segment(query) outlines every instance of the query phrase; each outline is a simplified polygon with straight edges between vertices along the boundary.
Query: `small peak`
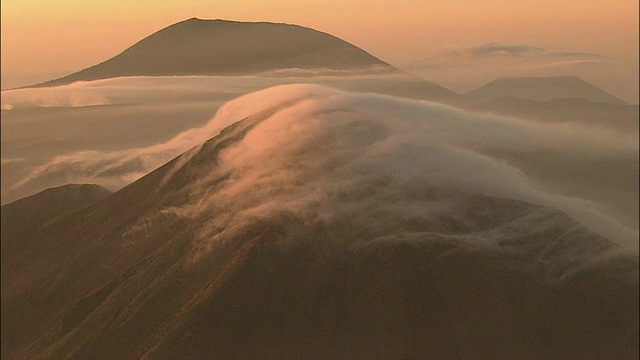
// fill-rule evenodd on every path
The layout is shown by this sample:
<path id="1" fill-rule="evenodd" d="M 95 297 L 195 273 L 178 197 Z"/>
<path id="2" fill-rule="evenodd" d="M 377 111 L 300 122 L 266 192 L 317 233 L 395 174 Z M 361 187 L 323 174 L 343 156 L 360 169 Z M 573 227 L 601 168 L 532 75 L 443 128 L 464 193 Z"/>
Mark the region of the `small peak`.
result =
<path id="1" fill-rule="evenodd" d="M 201 23 L 206 21 L 208 20 L 197 18 L 198 17 L 193 17 L 179 22 L 173 25 L 182 24 L 192 24 Z"/>

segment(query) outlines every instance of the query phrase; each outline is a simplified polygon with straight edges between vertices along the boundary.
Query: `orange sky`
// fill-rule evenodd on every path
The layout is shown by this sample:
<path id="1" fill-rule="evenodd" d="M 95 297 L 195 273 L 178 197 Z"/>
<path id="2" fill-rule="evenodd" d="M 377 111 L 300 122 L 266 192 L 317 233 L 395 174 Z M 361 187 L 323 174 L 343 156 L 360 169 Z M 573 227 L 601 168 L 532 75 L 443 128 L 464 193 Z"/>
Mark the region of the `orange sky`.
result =
<path id="1" fill-rule="evenodd" d="M 331 0 L 284 0 L 268 1 L 246 0 L 187 0 L 183 1 L 149 0 L 126 1 L 110 0 L 7 0 L 2 2 L 2 89 L 45 80 L 79 70 L 114 56 L 142 38 L 170 24 L 192 17 L 207 19 L 219 18 L 236 20 L 286 22 L 306 26 L 338 36 L 399 67 L 407 66 L 417 61 L 432 58 L 445 49 L 491 43 L 506 45 L 529 45 L 550 50 L 554 53 L 591 53 L 607 59 L 608 65 L 582 71 L 578 74 L 615 95 L 636 103 L 638 96 L 638 2 L 634 0 L 455 0 L 406 0 L 386 1 L 364 0 L 341 1 Z M 478 79 L 473 84 L 456 75 L 455 69 L 437 73 L 431 70 L 423 74 L 461 92 L 485 79 Z M 474 67 L 490 66 L 492 62 L 484 59 Z M 576 72 L 565 68 L 557 71 Z"/>

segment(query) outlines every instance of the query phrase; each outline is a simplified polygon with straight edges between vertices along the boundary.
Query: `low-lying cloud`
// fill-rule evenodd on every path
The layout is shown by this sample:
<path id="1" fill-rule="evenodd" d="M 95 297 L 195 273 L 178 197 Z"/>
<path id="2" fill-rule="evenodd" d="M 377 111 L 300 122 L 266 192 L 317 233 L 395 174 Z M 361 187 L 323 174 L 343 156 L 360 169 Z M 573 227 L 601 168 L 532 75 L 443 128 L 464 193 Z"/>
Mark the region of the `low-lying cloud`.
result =
<path id="1" fill-rule="evenodd" d="M 637 66 L 608 55 L 589 52 L 545 47 L 528 44 L 514 44 L 485 43 L 465 46 L 449 46 L 435 52 L 430 56 L 407 65 L 402 68 L 411 73 L 442 85 L 460 93 L 464 93 L 479 87 L 500 77 L 511 76 L 529 76 L 542 77 L 571 75 L 580 77 L 615 95 L 630 103 L 637 103 L 637 85 L 632 87 L 629 73 L 637 72 Z"/>
<path id="2" fill-rule="evenodd" d="M 435 103 L 406 100 L 381 95 L 348 93 L 316 85 L 289 85 L 269 89 L 246 95 L 225 105 L 210 123 L 224 127 L 253 115 L 261 118 L 245 135 L 223 150 L 209 166 L 207 176 L 181 190 L 188 203 L 161 211 L 163 217 L 169 214 L 207 224 L 199 230 L 194 258 L 203 256 L 220 242 L 246 232 L 257 224 L 276 224 L 282 221 L 304 224 L 303 228 L 308 229 L 346 222 L 344 231 L 353 231 L 351 238 L 388 235 L 395 226 L 414 224 L 418 232 L 423 223 L 450 231 L 457 229 L 480 227 L 467 211 L 478 201 L 476 212 L 485 207 L 483 200 L 472 200 L 484 196 L 521 201 L 560 210 L 597 233 L 625 247 L 637 247 L 637 230 L 623 225 L 601 212 L 601 205 L 592 201 L 552 193 L 517 167 L 495 154 L 506 151 L 519 154 L 560 157 L 568 168 L 578 163 L 596 163 L 626 156 L 637 159 L 638 143 L 635 137 L 622 138 L 589 129 L 558 125 L 541 125 L 514 119 L 469 113 Z M 495 246 L 496 236 L 476 234 L 473 241 L 484 238 L 488 246 Z M 189 153 L 186 160 L 178 163 L 172 173 L 196 154 L 197 150 Z"/>
<path id="3" fill-rule="evenodd" d="M 15 190 L 51 177 L 59 183 L 84 182 L 97 183 L 116 190 L 132 182 L 187 150 L 199 145 L 233 123 L 257 114 L 267 116 L 244 139 L 222 153 L 219 160 L 220 169 L 191 189 L 202 206 L 173 210 L 186 214 L 204 214 L 208 203 L 235 209 L 228 214 L 266 214 L 265 209 L 317 214 L 323 204 L 327 197 L 351 199 L 373 191 L 382 191 L 382 197 L 402 193 L 419 195 L 434 187 L 461 189 L 467 192 L 523 201 L 558 208 L 610 238 L 627 239 L 637 236 L 636 223 L 638 209 L 629 198 L 637 198 L 638 136 L 573 124 L 540 124 L 519 119 L 476 114 L 435 103 L 362 93 L 350 93 L 315 85 L 286 85 L 247 94 L 222 106 L 206 125 L 184 131 L 168 140 L 153 145 L 115 150 L 84 150 L 58 155 L 31 169 L 10 186 Z M 404 196 L 393 207 L 411 209 L 405 216 L 411 217 L 426 210 Z M 224 182 L 223 190 L 212 193 L 208 192 L 207 181 Z M 183 164 L 198 151 L 196 147 L 178 162 Z M 223 216 L 213 221 L 218 228 L 227 226 Z M 580 196 L 566 189 L 575 188 L 586 189 Z M 340 206 L 351 208 L 349 200 Z M 246 199 L 240 194 L 253 194 Z M 631 229 L 618 223 L 630 224 Z"/>
<path id="4" fill-rule="evenodd" d="M 574 52 L 555 49 L 550 49 L 532 45 L 506 45 L 495 43 L 487 43 L 460 47 L 449 47 L 436 54 L 443 57 L 449 57 L 469 59 L 480 57 L 503 56 L 516 56 L 520 57 L 524 56 L 535 57 L 558 58 L 584 58 L 589 59 L 602 58 L 602 56 L 596 54 L 585 52 Z"/>
<path id="5" fill-rule="evenodd" d="M 495 43 L 486 43 L 466 46 L 450 46 L 434 53 L 433 57 L 417 61 L 407 66 L 407 70 L 414 72 L 432 71 L 438 69 L 458 68 L 485 66 L 490 64 L 510 67 L 512 72 L 514 67 L 522 71 L 526 69 L 557 64 L 562 64 L 566 67 L 572 64 L 615 65 L 615 61 L 604 56 L 587 52 L 577 52 L 546 48 L 532 45 L 507 45 Z"/>
<path id="6" fill-rule="evenodd" d="M 350 72 L 342 71 L 338 72 L 319 69 L 301 72 L 292 69 L 258 76 L 199 76 L 125 77 L 77 83 L 48 88 L 33 88 L 2 91 L 3 123 L 2 139 L 3 159 L 24 158 L 24 163 L 3 162 L 2 202 L 4 204 L 53 186 L 93 179 L 101 185 L 117 190 L 201 141 L 204 137 L 196 136 L 190 141 L 168 141 L 181 132 L 200 127 L 212 117 L 220 105 L 243 94 L 281 84 L 312 82 L 359 91 L 366 89 L 381 92 L 401 92 L 403 96 L 426 97 L 430 95 L 428 88 L 414 86 L 421 81 L 399 73 L 379 73 L 380 69 Z M 216 132 L 200 129 L 197 134 L 213 136 Z"/>
<path id="7" fill-rule="evenodd" d="M 275 80 L 265 81 L 258 77 L 248 77 L 245 82 L 232 81 L 230 77 L 180 76 L 155 77 L 141 76 L 139 77 L 127 77 L 90 81 L 81 81 L 66 85 L 53 87 L 29 88 L 2 91 L 1 97 L 2 109 L 7 110 L 22 108 L 43 107 L 76 107 L 115 104 L 146 103 L 153 101 L 168 102 L 226 100 L 252 90 L 262 87 L 277 84 Z"/>
<path id="8" fill-rule="evenodd" d="M 5 98 L 5 94 L 3 92 L 1 110 L 11 110 L 15 108 L 32 107 L 79 107 L 103 105 L 109 104 L 109 100 L 104 96 L 100 94 L 76 89 L 73 87 L 68 87 L 65 92 L 58 89 L 46 89 L 35 92 L 29 89 L 11 90 L 10 100 Z"/>

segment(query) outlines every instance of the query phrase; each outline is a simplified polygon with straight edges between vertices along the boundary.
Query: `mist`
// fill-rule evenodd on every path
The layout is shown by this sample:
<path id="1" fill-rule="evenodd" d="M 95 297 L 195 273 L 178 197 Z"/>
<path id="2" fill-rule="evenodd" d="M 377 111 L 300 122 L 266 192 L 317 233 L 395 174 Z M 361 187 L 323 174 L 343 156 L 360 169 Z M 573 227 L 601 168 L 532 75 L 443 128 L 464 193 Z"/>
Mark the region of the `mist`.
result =
<path id="1" fill-rule="evenodd" d="M 633 60 L 587 52 L 576 51 L 572 49 L 545 48 L 531 44 L 508 44 L 486 43 L 466 46 L 445 47 L 432 53 L 430 57 L 415 61 L 403 67 L 409 72 L 446 86 L 454 91 L 465 93 L 499 77 L 518 76 L 526 76 L 545 77 L 575 75 L 590 82 L 631 104 L 638 104 L 638 71 L 637 62 Z"/>
<path id="2" fill-rule="evenodd" d="M 571 123 L 541 124 L 523 119 L 483 115 L 436 103 L 368 93 L 345 92 L 331 88 L 308 85 L 283 86 L 242 96 L 218 108 L 226 100 L 244 92 L 304 78 L 249 77 L 238 79 L 223 77 L 172 77 L 166 78 L 126 78 L 74 84 L 57 88 L 3 92 L 3 107 L 13 108 L 3 114 L 3 201 L 10 201 L 26 191 L 68 183 L 96 183 L 116 191 L 190 148 L 200 144 L 233 123 L 256 114 L 271 111 L 276 113 L 246 136 L 235 156 L 230 150 L 223 165 L 245 169 L 255 165 L 258 173 L 249 173 L 245 191 L 260 194 L 251 188 L 273 177 L 266 189 L 284 189 L 286 184 L 305 184 L 300 175 L 319 180 L 335 170 L 323 167 L 323 158 L 329 164 L 348 162 L 346 173 L 338 180 L 323 180 L 332 184 L 341 184 L 361 173 L 368 173 L 376 179 L 388 179 L 392 174 L 413 182 L 453 186 L 461 190 L 557 207 L 588 224 L 594 215 L 602 225 L 598 232 L 617 232 L 616 237 L 632 237 L 635 230 L 623 236 L 609 220 L 637 229 L 638 205 L 638 135 Z M 56 99 L 82 99 L 72 95 L 80 90 L 89 99 L 102 99 L 103 105 L 71 108 L 50 108 Z M 18 131 L 4 131 L 12 126 L 19 129 L 18 119 L 11 118 L 20 111 L 29 111 L 19 121 L 31 120 L 28 129 L 34 137 L 61 137 L 27 144 Z M 50 132 L 49 125 L 70 119 L 55 111 L 78 111 L 65 133 Z M 119 120 L 102 123 L 90 133 L 76 132 L 83 122 L 96 126 L 89 113 Z M 347 88 L 368 77 L 342 79 L 325 77 L 323 82 Z M 281 167 L 291 163 L 314 165 L 292 173 L 283 172 Z M 339 134 L 343 138 L 337 147 L 326 141 L 317 143 L 323 132 L 331 139 Z M 312 182 L 298 188 L 292 185 L 287 194 L 317 188 Z M 382 134 L 372 139 L 359 133 L 363 131 Z M 87 141 L 94 133 L 102 142 Z M 294 198 L 300 203 L 306 197 L 298 194 Z M 276 177 L 286 173 L 291 177 L 282 179 Z M 194 92 L 202 94 L 191 102 Z M 64 106 L 82 106 L 75 102 Z M 153 89 L 149 96 L 143 89 Z M 166 115 L 160 118 L 158 108 Z"/>
<path id="3" fill-rule="evenodd" d="M 169 140 L 186 130 L 203 127 L 223 103 L 246 93 L 281 84 L 313 82 L 359 91 L 391 92 L 417 98 L 448 91 L 435 85 L 425 88 L 422 81 L 400 74 L 359 71 L 299 70 L 294 69 L 287 71 L 275 71 L 256 76 L 205 76 L 125 77 L 86 82 L 78 82 L 62 86 L 1 91 L 2 120 L 2 205 L 53 186 L 60 186 L 70 182 L 89 181 L 117 190 L 213 134 L 217 128 L 207 130 L 193 140 Z M 95 158 L 88 163 L 82 159 Z"/>
<path id="4" fill-rule="evenodd" d="M 197 202 L 171 211 L 182 216 L 193 217 L 224 213 L 234 215 L 213 219 L 211 229 L 199 235 L 203 239 L 211 239 L 219 229 L 226 229 L 224 233 L 244 228 L 262 218 L 280 217 L 284 214 L 312 214 L 312 219 L 345 218 L 374 208 L 381 223 L 372 226 L 385 227 L 384 221 L 401 223 L 409 218 L 425 223 L 439 212 L 450 214 L 458 204 L 443 194 L 443 202 L 429 200 L 428 207 L 419 195 L 436 191 L 462 198 L 470 194 L 516 200 L 559 209 L 594 231 L 626 247 L 637 246 L 637 229 L 625 226 L 601 213 L 607 209 L 603 204 L 548 191 L 553 181 L 540 182 L 535 179 L 547 177 L 551 174 L 539 173 L 529 176 L 517 166 L 496 155 L 500 153 L 518 154 L 524 158 L 535 155 L 541 158 L 554 153 L 566 167 L 593 166 L 626 157 L 631 165 L 637 155 L 638 142 L 632 137 L 622 138 L 603 132 L 566 126 L 546 126 L 515 119 L 477 115 L 435 103 L 414 101 L 372 94 L 355 94 L 312 85 L 291 85 L 278 87 L 247 95 L 224 105 L 210 123 L 224 128 L 236 121 L 257 116 L 265 118 L 249 130 L 242 140 L 222 152 L 217 161 L 220 168 L 184 191 Z M 563 178 L 572 173 L 569 169 L 555 175 Z"/>

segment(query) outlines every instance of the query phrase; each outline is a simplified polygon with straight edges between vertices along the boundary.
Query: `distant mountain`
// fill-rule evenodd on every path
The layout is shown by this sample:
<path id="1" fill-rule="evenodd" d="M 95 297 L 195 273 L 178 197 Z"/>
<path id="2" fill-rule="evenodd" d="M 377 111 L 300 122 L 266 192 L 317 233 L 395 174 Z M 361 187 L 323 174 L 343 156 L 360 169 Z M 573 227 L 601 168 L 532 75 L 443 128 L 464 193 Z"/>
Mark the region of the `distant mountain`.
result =
<path id="1" fill-rule="evenodd" d="M 94 80 L 121 76 L 164 75 L 225 75 L 250 74 L 283 69 L 314 69 L 353 70 L 373 68 L 380 70 L 394 70 L 392 66 L 349 43 L 331 35 L 301 26 L 277 23 L 261 22 L 242 22 L 222 20 L 204 20 L 193 18 L 169 26 L 151 35 L 135 44 L 120 54 L 99 64 L 56 80 L 48 81 L 38 86 L 48 86 L 65 84 L 81 80 Z"/>
<path id="2" fill-rule="evenodd" d="M 517 117 L 548 123 L 572 122 L 585 125 L 603 127 L 633 133 L 637 133 L 639 129 L 639 105 L 625 105 L 594 102 L 581 98 L 568 98 L 545 101 L 530 100 L 513 97 L 504 97 L 506 98 L 493 99 L 469 105 L 465 107 L 470 110 Z"/>
<path id="3" fill-rule="evenodd" d="M 545 101 L 569 98 L 582 98 L 594 102 L 616 104 L 626 104 L 625 102 L 613 96 L 601 89 L 575 76 L 558 76 L 556 77 L 505 77 L 497 79 L 475 90 L 468 92 L 463 95 L 468 102 L 483 102 L 488 100 L 512 97 L 530 100 Z"/>
<path id="4" fill-rule="evenodd" d="M 376 93 L 448 103 L 458 103 L 461 95 L 439 85 L 407 74 L 353 45 L 334 36 L 301 26 L 287 24 L 263 22 L 243 22 L 223 20 L 204 20 L 193 18 L 169 26 L 145 38 L 111 59 L 91 67 L 61 78 L 30 86 L 41 87 L 62 85 L 77 81 L 86 81 L 126 76 L 234 75 L 264 75 L 272 77 L 276 85 L 279 77 L 297 77 L 306 82 L 320 82 L 342 89 Z M 350 82 L 344 82 L 342 77 L 345 73 L 353 75 L 390 75 L 376 79 L 355 76 Z M 328 75 L 319 80 L 314 75 Z"/>
<path id="5" fill-rule="evenodd" d="M 337 181 L 352 159 L 325 156 L 329 149 L 344 147 L 351 137 L 380 141 L 389 131 L 358 117 L 344 127 L 328 127 L 311 134 L 300 131 L 312 147 L 300 148 L 280 139 L 293 160 L 308 150 L 316 154 L 311 162 L 282 162 L 275 156 L 266 164 L 247 163 L 241 145 L 260 145 L 261 138 L 275 141 L 273 129 L 260 126 L 290 103 L 255 114 L 226 128 L 220 134 L 114 194 L 46 224 L 30 235 L 39 245 L 18 253 L 9 251 L 2 263 L 2 358 L 232 358 L 257 359 L 352 358 L 635 358 L 638 353 L 638 257 L 618 252 L 618 245 L 596 234 L 555 209 L 414 181 L 398 181 L 392 173 L 344 188 L 346 182 L 363 181 L 367 174 L 356 168 L 357 177 Z M 284 205 L 278 206 L 268 180 L 289 187 L 291 174 L 301 174 L 293 188 L 284 187 Z M 390 221 L 388 215 L 394 206 L 403 207 L 418 200 L 422 207 Z M 320 195 L 311 182 L 318 177 L 335 181 Z M 31 198 L 36 208 L 46 207 L 47 201 Z M 401 192 L 415 182 L 420 191 Z M 2 242 L 17 241 L 2 231 Z M 322 174 L 313 173 L 314 164 L 322 164 Z M 332 108 L 318 107 L 321 116 Z M 389 156 L 389 145 L 378 156 Z M 302 202 L 307 212 L 295 211 Z M 272 165 L 278 170 L 265 172 Z"/>

